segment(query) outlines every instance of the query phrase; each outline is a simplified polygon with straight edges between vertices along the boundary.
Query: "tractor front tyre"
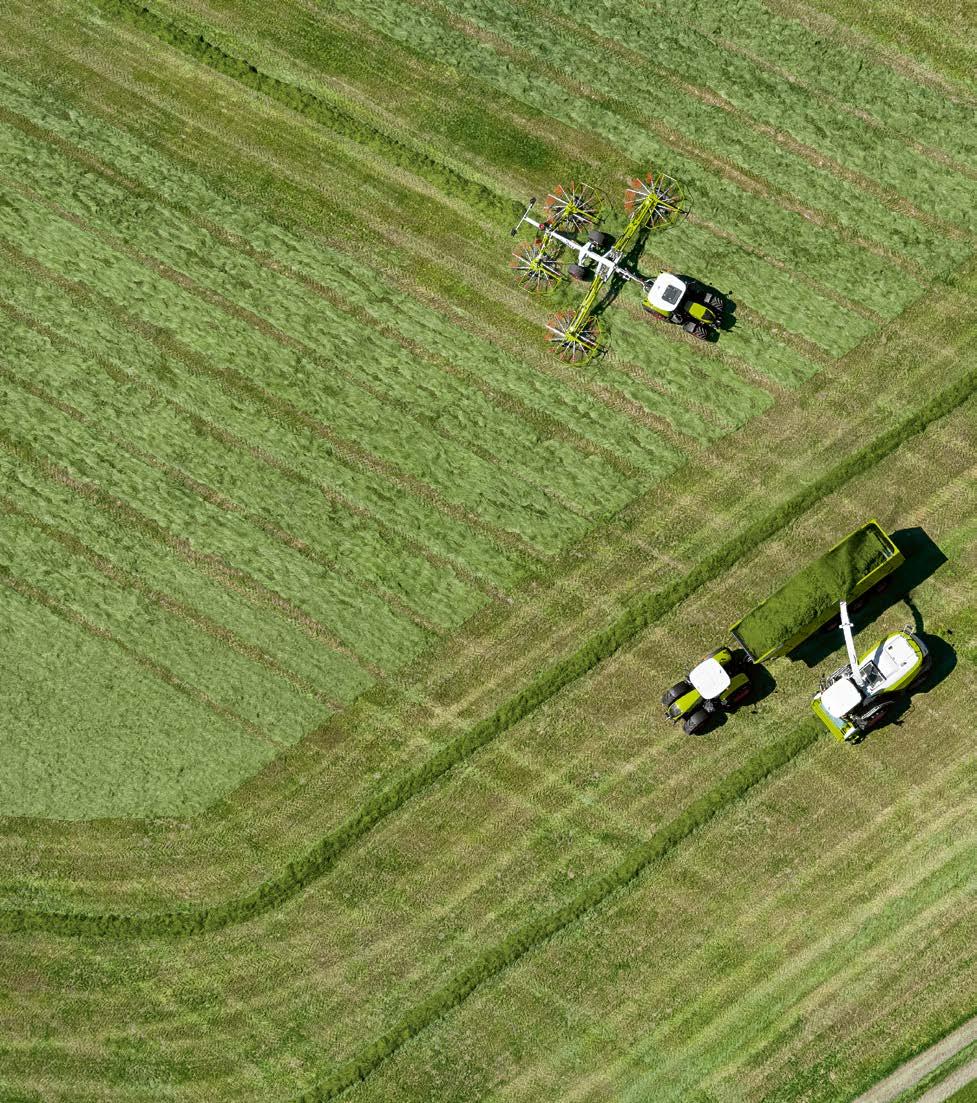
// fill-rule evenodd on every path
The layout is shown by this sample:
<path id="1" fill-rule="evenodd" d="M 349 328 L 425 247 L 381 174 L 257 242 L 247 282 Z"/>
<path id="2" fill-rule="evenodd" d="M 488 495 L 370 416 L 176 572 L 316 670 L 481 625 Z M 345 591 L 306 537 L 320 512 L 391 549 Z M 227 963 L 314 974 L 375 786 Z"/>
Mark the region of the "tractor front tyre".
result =
<path id="1" fill-rule="evenodd" d="M 594 277 L 594 273 L 593 269 L 576 264 L 570 264 L 567 269 L 569 276 L 582 282 L 588 282 L 592 281 Z"/>
<path id="2" fill-rule="evenodd" d="M 683 724 L 683 729 L 686 734 L 693 735 L 703 734 L 713 725 L 713 715 L 704 709 L 696 709 L 687 718 Z"/>
<path id="3" fill-rule="evenodd" d="M 692 690 L 691 684 L 687 680 L 683 680 L 670 687 L 662 696 L 662 704 L 666 709 L 677 700 Z"/>

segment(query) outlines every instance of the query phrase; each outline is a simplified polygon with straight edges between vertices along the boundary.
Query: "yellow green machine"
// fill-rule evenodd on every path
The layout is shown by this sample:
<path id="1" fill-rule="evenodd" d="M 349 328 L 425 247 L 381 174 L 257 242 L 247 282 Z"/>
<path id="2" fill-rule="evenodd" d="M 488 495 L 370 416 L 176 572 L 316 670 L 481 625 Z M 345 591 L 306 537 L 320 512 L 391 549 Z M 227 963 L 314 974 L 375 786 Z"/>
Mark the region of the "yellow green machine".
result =
<path id="1" fill-rule="evenodd" d="M 601 325 L 595 310 L 614 279 L 639 285 L 644 292 L 646 308 L 651 309 L 648 298 L 660 282 L 643 277 L 633 265 L 632 254 L 643 233 L 666 228 L 688 213 L 687 200 L 679 183 L 664 173 L 652 173 L 628 181 L 624 205 L 629 221 L 617 238 L 598 229 L 606 205 L 600 191 L 584 182 L 557 186 L 544 200 L 542 221 L 531 217 L 537 200 L 533 197 L 511 232 L 513 237 L 524 223 L 538 230 L 534 240 L 518 246 L 513 253 L 512 267 L 521 287 L 533 293 L 549 290 L 566 275 L 589 285 L 586 296 L 576 309 L 564 310 L 551 317 L 547 323 L 548 342 L 563 361 L 580 364 L 592 358 L 602 347 Z M 684 305 L 679 302 L 673 312 L 695 336 L 706 336 L 709 329 L 720 323 L 726 303 L 717 295 L 707 313 L 697 320 L 690 312 L 698 295 L 692 281 L 685 280 L 682 287 L 693 289 Z M 576 258 L 564 269 L 561 254 L 570 251 Z"/>
<path id="2" fill-rule="evenodd" d="M 738 647 L 717 649 L 663 695 L 662 702 L 668 719 L 681 723 L 689 735 L 708 731 L 721 713 L 734 709 L 749 699 L 755 668 L 791 651 L 838 616 L 839 603 L 866 601 L 871 591 L 884 587 L 887 577 L 905 560 L 902 552 L 876 521 L 871 519 L 791 576 L 785 583 L 732 626 L 731 634 Z M 904 683 L 900 678 L 890 678 L 897 662 L 909 672 L 909 657 L 901 643 L 893 643 L 889 650 L 880 651 L 878 661 L 889 673 L 878 684 L 881 695 L 900 689 Z M 828 706 L 840 709 L 843 687 L 828 695 Z M 914 636 L 905 646 L 923 648 Z M 815 708 L 817 713 L 837 735 L 839 731 Z M 876 720 L 880 723 L 891 706 L 886 705 Z M 844 668 L 831 677 L 840 682 Z M 866 670 L 865 688 L 870 686 L 870 672 Z M 855 708 L 853 691 L 846 699 Z M 851 669 L 862 670 L 857 661 Z"/>

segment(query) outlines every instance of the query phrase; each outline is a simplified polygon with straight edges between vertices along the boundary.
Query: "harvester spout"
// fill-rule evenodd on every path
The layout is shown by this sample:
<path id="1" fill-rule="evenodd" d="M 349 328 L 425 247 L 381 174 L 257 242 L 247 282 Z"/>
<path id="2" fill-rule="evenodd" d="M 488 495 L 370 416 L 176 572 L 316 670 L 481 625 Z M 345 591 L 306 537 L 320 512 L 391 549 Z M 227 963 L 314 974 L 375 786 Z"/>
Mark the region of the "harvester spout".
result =
<path id="1" fill-rule="evenodd" d="M 844 635 L 852 679 L 860 688 L 864 684 L 858 668 L 858 659 L 854 644 L 852 629 L 852 623 L 849 618 L 846 601 L 840 601 L 840 610 L 841 627 Z"/>

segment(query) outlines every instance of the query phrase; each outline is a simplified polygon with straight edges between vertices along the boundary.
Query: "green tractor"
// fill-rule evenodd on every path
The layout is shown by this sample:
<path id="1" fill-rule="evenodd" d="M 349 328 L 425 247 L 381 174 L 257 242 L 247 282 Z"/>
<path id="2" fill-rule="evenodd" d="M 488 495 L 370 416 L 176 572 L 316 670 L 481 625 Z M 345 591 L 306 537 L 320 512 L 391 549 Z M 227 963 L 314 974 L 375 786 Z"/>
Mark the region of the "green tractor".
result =
<path id="1" fill-rule="evenodd" d="M 667 717 L 674 722 L 682 721 L 684 731 L 688 734 L 704 733 L 715 724 L 720 714 L 735 709 L 749 698 L 753 688 L 750 673 L 751 663 L 745 651 L 723 647 L 709 655 L 692 670 L 687 677 L 674 685 L 663 694 L 662 701 Z"/>
<path id="2" fill-rule="evenodd" d="M 893 717 L 906 700 L 900 696 L 919 681 L 930 669 L 932 660 L 926 645 L 909 627 L 884 638 L 859 658 L 855 649 L 846 602 L 840 602 L 841 628 L 844 635 L 849 662 L 826 678 L 811 703 L 814 713 L 839 741 L 857 743 L 871 730 L 880 726 Z"/>
<path id="3" fill-rule="evenodd" d="M 647 292 L 642 304 L 646 312 L 653 317 L 667 320 L 700 339 L 707 340 L 720 328 L 727 306 L 725 298 L 717 292 L 706 287 L 697 281 L 668 272 L 663 272 L 653 281 L 648 280 L 645 285 Z"/>

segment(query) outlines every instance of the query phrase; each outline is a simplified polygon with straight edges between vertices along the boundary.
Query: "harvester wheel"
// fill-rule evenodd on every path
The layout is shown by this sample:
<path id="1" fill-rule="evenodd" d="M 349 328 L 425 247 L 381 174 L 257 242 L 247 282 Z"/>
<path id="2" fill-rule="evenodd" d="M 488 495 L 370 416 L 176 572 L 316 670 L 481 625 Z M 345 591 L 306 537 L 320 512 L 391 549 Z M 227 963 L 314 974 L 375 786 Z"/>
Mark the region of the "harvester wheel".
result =
<path id="1" fill-rule="evenodd" d="M 683 724 L 683 729 L 686 734 L 691 735 L 702 734 L 713 724 L 713 718 L 711 714 L 704 709 L 697 709 L 689 715 Z"/>
<path id="2" fill-rule="evenodd" d="M 589 282 L 593 280 L 594 276 L 594 272 L 591 268 L 575 264 L 570 264 L 567 269 L 569 276 L 582 282 Z"/>
<path id="3" fill-rule="evenodd" d="M 598 252 L 604 253 L 613 246 L 616 239 L 613 235 L 597 230 L 591 230 L 588 235 L 588 240 Z"/>
<path id="4" fill-rule="evenodd" d="M 686 680 L 682 680 L 666 690 L 662 697 L 662 705 L 667 709 L 672 703 L 692 690 L 692 685 Z"/>

